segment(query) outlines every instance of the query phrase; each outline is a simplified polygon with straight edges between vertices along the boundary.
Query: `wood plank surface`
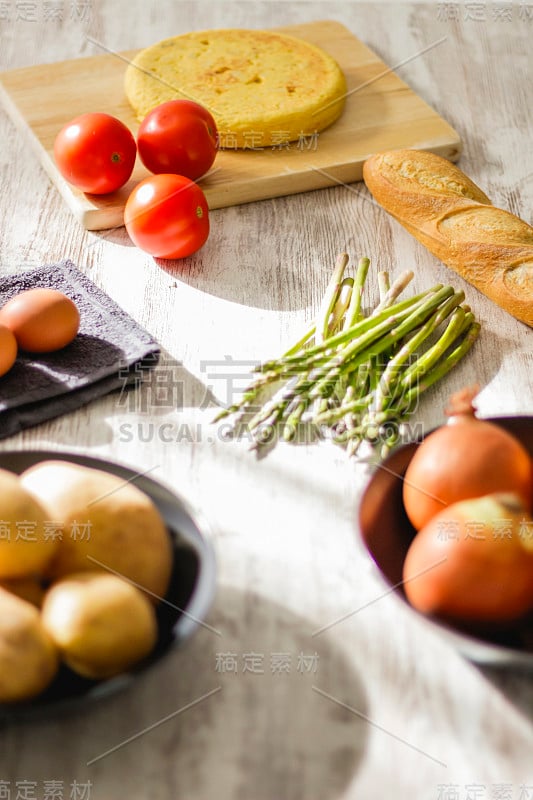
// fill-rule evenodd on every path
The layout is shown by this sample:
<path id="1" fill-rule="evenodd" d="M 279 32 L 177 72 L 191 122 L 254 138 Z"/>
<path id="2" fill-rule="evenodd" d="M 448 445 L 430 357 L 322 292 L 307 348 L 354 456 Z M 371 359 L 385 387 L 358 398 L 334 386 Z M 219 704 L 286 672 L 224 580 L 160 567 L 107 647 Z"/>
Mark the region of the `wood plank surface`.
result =
<path id="1" fill-rule="evenodd" d="M 212 232 L 204 249 L 183 262 L 157 262 L 132 246 L 123 229 L 105 233 L 87 232 L 79 225 L 7 113 L 1 111 L 0 273 L 7 274 L 68 257 L 162 343 L 164 359 L 147 384 L 124 405 L 116 394 L 0 442 L 1 450 L 43 448 L 75 451 L 116 460 L 163 481 L 201 509 L 212 526 L 220 582 L 208 623 L 223 635 L 204 630 L 123 694 L 97 704 L 85 713 L 5 728 L 0 732 L 0 788 L 6 800 L 45 800 L 46 781 L 56 780 L 69 800 L 73 782 L 91 785 L 83 800 L 373 800 L 529 800 L 533 795 L 533 682 L 531 674 L 473 667 L 383 587 L 359 548 L 355 523 L 360 495 L 372 469 L 364 462 L 348 461 L 334 444 L 282 446 L 259 460 L 244 442 L 223 442 L 211 424 L 216 402 L 227 402 L 257 360 L 281 353 L 317 311 L 337 253 L 347 249 L 353 261 L 366 253 L 373 263 L 365 303 L 377 299 L 376 269 L 414 270 L 413 294 L 439 281 L 462 288 L 483 327 L 478 343 L 460 367 L 423 398 L 413 419 L 427 430 L 442 422 L 447 394 L 475 380 L 482 384 L 478 410 L 484 416 L 533 413 L 533 333 L 443 266 L 374 203 L 361 182 L 212 211 Z M 532 222 L 533 182 L 531 75 L 531 24 L 513 3 L 511 19 L 497 18 L 497 3 L 280 2 L 158 0 L 106 0 L 62 5 L 62 16 L 48 19 L 40 2 L 28 20 L 27 5 L 10 0 L 2 6 L 0 69 L 10 70 L 101 54 L 87 37 L 119 52 L 136 50 L 169 35 L 210 27 L 268 27 L 308 23 L 327 15 L 355 33 L 457 131 L 464 145 L 459 165 L 497 204 Z M 273 676 L 269 660 L 276 651 L 292 656 L 292 672 Z M 238 674 L 217 671 L 217 654 L 231 652 L 238 657 Z M 296 668 L 299 653 L 319 655 L 317 673 L 301 674 Z M 264 674 L 242 672 L 245 653 L 263 654 Z M 234 370 L 223 369 L 226 356 L 234 361 Z"/>
<path id="2" fill-rule="evenodd" d="M 277 29 L 318 45 L 337 59 L 347 79 L 346 106 L 340 119 L 329 129 L 283 148 L 257 146 L 248 150 L 220 150 L 213 168 L 200 182 L 212 209 L 335 185 L 338 181 L 351 182 L 361 179 L 363 162 L 372 152 L 399 147 L 415 147 L 432 150 L 454 161 L 460 153 L 460 140 L 453 128 L 413 91 L 379 58 L 344 26 L 334 21 L 326 20 Z M 26 68 L 0 75 L 0 93 L 7 109 L 21 131 L 28 134 L 44 167 L 76 216 L 88 230 L 104 229 L 123 224 L 123 209 L 129 193 L 137 181 L 149 174 L 138 158 L 132 178 L 121 190 L 103 197 L 88 196 L 67 184 L 57 170 L 53 157 L 53 142 L 60 128 L 72 118 L 89 110 L 98 110 L 118 117 L 135 132 L 139 126 L 123 91 L 125 67 L 138 52 L 134 50 Z"/>

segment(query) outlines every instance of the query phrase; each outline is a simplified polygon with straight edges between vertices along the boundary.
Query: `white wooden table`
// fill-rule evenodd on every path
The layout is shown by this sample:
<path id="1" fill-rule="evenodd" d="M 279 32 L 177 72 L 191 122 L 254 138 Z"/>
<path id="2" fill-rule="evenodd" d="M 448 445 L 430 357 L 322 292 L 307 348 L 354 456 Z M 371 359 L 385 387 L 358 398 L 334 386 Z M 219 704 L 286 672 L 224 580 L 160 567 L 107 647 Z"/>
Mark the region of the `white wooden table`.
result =
<path id="1" fill-rule="evenodd" d="M 278 448 L 258 460 L 244 442 L 224 443 L 209 424 L 215 407 L 206 400 L 227 401 L 231 383 L 216 364 L 228 356 L 245 365 L 282 351 L 317 309 L 337 253 L 346 249 L 354 259 L 366 253 L 383 270 L 415 269 L 414 292 L 442 280 L 463 288 L 484 328 L 475 349 L 445 383 L 422 399 L 416 418 L 429 428 L 441 422 L 446 394 L 477 378 L 484 387 L 478 401 L 482 415 L 533 413 L 532 332 L 462 282 L 371 203 L 361 183 L 212 212 L 212 234 L 204 249 L 170 272 L 130 245 L 123 228 L 107 235 L 84 232 L 75 221 L 5 113 L 1 112 L 0 270 L 13 271 L 68 257 L 159 340 L 164 356 L 149 385 L 125 407 L 114 394 L 74 413 L 1 442 L 1 449 L 52 448 L 107 457 L 152 473 L 200 507 L 211 522 L 219 566 L 219 588 L 208 622 L 220 635 L 203 628 L 184 650 L 175 652 L 128 691 L 83 714 L 0 731 L 0 798 L 68 797 L 221 800 L 331 800 L 335 798 L 524 799 L 533 797 L 533 676 L 482 670 L 467 663 L 379 584 L 358 548 L 354 523 L 358 500 L 370 472 L 364 464 L 349 461 L 332 444 Z M 173 33 L 208 27 L 265 27 L 332 18 L 349 27 L 397 72 L 458 130 L 465 144 L 460 166 L 499 204 L 531 222 L 533 98 L 531 90 L 532 5 L 524 2 L 392 4 L 341 2 L 148 2 L 125 0 L 51 3 L 8 0 L 0 4 L 1 70 L 97 53 L 86 34 L 117 51 L 143 46 Z M 177 410 L 153 391 L 170 379 L 184 397 Z M 419 57 L 417 53 L 444 36 L 443 42 Z M 347 618 L 314 637 L 316 631 L 342 617 Z"/>

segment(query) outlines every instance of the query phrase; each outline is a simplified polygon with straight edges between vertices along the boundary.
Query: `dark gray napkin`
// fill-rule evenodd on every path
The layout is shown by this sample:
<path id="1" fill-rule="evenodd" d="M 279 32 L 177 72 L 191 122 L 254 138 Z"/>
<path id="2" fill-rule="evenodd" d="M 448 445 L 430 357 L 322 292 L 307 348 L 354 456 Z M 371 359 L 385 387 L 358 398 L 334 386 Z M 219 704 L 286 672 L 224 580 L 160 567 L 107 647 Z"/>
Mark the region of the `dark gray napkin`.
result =
<path id="1" fill-rule="evenodd" d="M 80 329 L 75 341 L 56 353 L 34 355 L 20 352 L 16 363 L 10 371 L 0 379 L 0 438 L 5 438 L 24 429 L 73 410 L 113 390 L 126 389 L 140 382 L 147 369 L 157 364 L 160 352 L 158 343 L 109 297 L 94 284 L 68 260 L 59 263 L 47 265 L 20 274 L 0 277 L 0 306 L 22 291 L 37 287 L 55 288 L 71 298 L 80 310 Z"/>

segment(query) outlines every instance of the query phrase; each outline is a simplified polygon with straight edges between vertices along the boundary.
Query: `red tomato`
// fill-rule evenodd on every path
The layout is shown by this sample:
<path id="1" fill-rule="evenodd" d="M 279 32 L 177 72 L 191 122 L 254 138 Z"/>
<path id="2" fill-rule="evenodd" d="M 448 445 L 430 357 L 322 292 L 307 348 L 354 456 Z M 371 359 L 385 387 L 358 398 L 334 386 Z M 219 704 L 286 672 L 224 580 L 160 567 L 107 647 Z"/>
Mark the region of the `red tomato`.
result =
<path id="1" fill-rule="evenodd" d="M 194 182 L 183 176 L 172 174 L 159 174 L 144 179 L 134 188 L 127 201 L 124 213 L 124 221 L 130 237 L 137 246 L 156 257 L 172 259 L 185 257 L 197 251 L 206 242 L 209 232 L 209 221 L 207 201 L 202 191 Z"/>
<path id="2" fill-rule="evenodd" d="M 54 155 L 57 166 L 63 177 L 70 183 L 87 193 L 100 194 L 110 193 L 121 187 L 129 178 L 133 170 L 136 156 L 136 144 L 132 133 L 121 121 L 110 115 L 102 113 L 86 113 L 74 119 L 62 128 L 54 141 Z"/>
<path id="3" fill-rule="evenodd" d="M 154 173 L 176 173 L 194 180 L 205 174 L 215 160 L 217 149 L 217 127 L 212 115 L 202 106 L 190 100 L 178 99 L 163 103 L 156 107 L 144 118 L 137 135 L 137 145 L 140 158 L 147 169 Z"/>

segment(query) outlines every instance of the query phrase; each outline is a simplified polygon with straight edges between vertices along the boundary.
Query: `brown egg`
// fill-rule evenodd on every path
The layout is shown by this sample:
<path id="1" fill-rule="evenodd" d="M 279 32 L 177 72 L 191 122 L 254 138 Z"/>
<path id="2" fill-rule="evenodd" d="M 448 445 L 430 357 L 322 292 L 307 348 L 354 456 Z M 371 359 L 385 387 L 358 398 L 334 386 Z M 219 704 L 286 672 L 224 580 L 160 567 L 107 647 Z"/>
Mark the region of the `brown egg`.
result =
<path id="1" fill-rule="evenodd" d="M 0 324 L 0 377 L 7 373 L 13 365 L 17 356 L 17 342 L 11 330 L 2 324 Z"/>
<path id="2" fill-rule="evenodd" d="M 78 332 L 80 319 L 79 311 L 71 299 L 57 290 L 42 288 L 36 288 L 22 292 L 9 300 L 0 310 L 0 324 L 10 329 L 14 335 L 20 348 L 33 353 L 43 353 L 50 352 L 63 348 L 73 340 Z"/>

